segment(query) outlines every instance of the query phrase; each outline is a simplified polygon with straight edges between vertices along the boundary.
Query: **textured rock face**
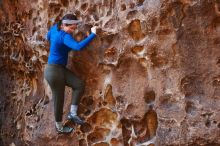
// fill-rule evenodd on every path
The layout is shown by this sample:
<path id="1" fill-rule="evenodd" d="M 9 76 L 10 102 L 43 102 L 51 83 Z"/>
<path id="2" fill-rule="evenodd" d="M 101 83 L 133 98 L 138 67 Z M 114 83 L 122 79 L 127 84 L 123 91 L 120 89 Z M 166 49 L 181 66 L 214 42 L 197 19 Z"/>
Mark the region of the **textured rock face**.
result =
<path id="1" fill-rule="evenodd" d="M 1 132 L 0 145 L 37 145 L 41 146 L 48 145 L 59 146 L 63 145 L 86 146 L 169 146 L 189 145 L 194 146 L 198 145 L 213 146 L 220 146 L 220 37 L 220 15 L 218 10 L 219 2 L 206 0 L 168 0 L 99 0 L 93 1 L 63 0 L 35 1 L 17 0 L 1 0 L 0 5 L 0 31 L 0 66 L 1 70 L 0 77 L 0 126 Z M 83 51 L 70 53 L 67 67 L 86 81 L 86 90 L 80 105 L 79 113 L 88 123 L 80 127 L 72 124 L 76 131 L 69 135 L 57 135 L 54 128 L 53 103 L 49 87 L 43 79 L 43 71 L 46 64 L 49 51 L 49 44 L 43 39 L 49 27 L 56 22 L 65 14 L 70 12 L 76 14 L 84 23 L 79 28 L 74 35 L 77 40 L 81 40 L 92 25 L 99 26 L 97 38 Z M 65 96 L 64 120 L 69 110 L 71 95 L 71 91 L 67 86 Z"/>

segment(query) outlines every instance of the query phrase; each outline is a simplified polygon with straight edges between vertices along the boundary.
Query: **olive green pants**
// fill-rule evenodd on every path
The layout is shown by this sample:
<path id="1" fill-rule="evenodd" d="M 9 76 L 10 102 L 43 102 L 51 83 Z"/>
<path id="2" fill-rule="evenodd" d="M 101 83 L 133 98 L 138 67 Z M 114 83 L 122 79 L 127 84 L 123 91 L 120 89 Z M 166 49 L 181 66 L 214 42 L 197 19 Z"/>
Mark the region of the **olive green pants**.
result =
<path id="1" fill-rule="evenodd" d="M 50 87 L 52 92 L 52 96 L 54 101 L 54 113 L 56 122 L 60 122 L 62 121 L 63 109 L 64 103 L 65 85 L 66 85 L 72 88 L 72 99 L 71 104 L 74 105 L 78 105 L 79 102 L 82 95 L 84 91 L 85 86 L 83 81 L 81 80 L 76 76 L 69 70 L 65 67 L 61 65 L 54 64 L 50 64 L 49 66 L 48 64 L 44 72 L 44 76 L 48 83 Z"/>

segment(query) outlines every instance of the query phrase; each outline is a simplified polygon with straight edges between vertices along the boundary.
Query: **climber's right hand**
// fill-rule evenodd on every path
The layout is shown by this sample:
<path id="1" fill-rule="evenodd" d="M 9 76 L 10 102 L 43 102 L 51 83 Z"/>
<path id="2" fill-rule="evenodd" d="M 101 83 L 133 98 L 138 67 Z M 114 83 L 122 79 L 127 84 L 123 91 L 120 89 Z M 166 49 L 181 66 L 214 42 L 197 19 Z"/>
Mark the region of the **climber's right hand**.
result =
<path id="1" fill-rule="evenodd" d="M 97 26 L 93 26 L 91 29 L 91 32 L 95 34 L 96 34 L 96 32 Z"/>

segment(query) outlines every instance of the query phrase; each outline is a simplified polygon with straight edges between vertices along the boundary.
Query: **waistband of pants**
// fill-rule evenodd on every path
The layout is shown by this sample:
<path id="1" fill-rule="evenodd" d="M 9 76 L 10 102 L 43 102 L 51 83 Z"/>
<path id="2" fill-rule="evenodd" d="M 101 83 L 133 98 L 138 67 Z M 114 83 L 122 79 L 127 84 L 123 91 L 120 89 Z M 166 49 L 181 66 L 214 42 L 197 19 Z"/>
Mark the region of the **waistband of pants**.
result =
<path id="1" fill-rule="evenodd" d="M 57 64 L 46 64 L 49 66 L 53 66 L 65 68 L 67 67 L 65 65 Z"/>

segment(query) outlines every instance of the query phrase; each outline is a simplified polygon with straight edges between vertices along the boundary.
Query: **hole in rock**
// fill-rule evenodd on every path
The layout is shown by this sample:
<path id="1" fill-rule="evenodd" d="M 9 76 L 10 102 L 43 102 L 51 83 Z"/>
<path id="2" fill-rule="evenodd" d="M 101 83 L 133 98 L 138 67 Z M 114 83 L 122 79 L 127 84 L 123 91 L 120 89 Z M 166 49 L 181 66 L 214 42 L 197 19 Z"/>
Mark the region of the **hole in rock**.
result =
<path id="1" fill-rule="evenodd" d="M 219 65 L 220 63 L 220 57 L 217 61 L 217 65 Z"/>
<path id="2" fill-rule="evenodd" d="M 117 102 L 121 104 L 125 103 L 125 99 L 121 96 L 117 96 L 116 99 Z"/>
<path id="3" fill-rule="evenodd" d="M 215 37 L 217 38 L 213 38 L 213 44 L 218 45 L 220 44 L 220 37 Z"/>
<path id="4" fill-rule="evenodd" d="M 115 138 L 112 138 L 110 142 L 112 146 L 121 146 L 122 145 L 122 141 Z"/>
<path id="5" fill-rule="evenodd" d="M 159 54 L 158 49 L 159 48 L 155 45 L 151 45 L 153 46 L 149 46 L 148 50 L 147 55 L 149 55 L 150 60 L 151 60 L 153 68 L 154 67 L 159 67 L 167 64 L 168 63 L 168 59 L 165 57 Z"/>
<path id="6" fill-rule="evenodd" d="M 134 11 L 131 11 L 127 14 L 126 19 L 130 19 L 134 18 L 138 11 L 136 10 L 132 10 Z"/>
<path id="7" fill-rule="evenodd" d="M 181 88 L 182 92 L 186 94 L 187 97 L 195 97 L 195 94 L 197 98 L 199 94 L 200 95 L 204 94 L 203 87 L 203 82 L 201 78 L 200 80 L 200 77 L 196 75 L 189 75 L 185 76 L 185 77 L 181 79 Z"/>
<path id="8" fill-rule="evenodd" d="M 83 98 L 81 103 L 86 106 L 89 107 L 93 105 L 94 103 L 93 97 L 91 96 L 87 96 L 89 97 L 85 97 Z"/>
<path id="9" fill-rule="evenodd" d="M 129 114 L 133 113 L 133 111 L 135 107 L 133 104 L 129 104 L 126 109 L 126 113 L 129 115 Z"/>
<path id="10" fill-rule="evenodd" d="M 156 135 L 157 126 L 158 128 L 157 113 L 153 110 L 149 110 L 145 115 L 143 120 L 145 123 L 146 126 L 147 124 L 147 131 L 146 135 L 149 135 L 151 139 L 152 138 Z"/>
<path id="11" fill-rule="evenodd" d="M 87 133 L 91 131 L 92 128 L 90 124 L 88 123 L 83 124 L 80 128 L 80 129 L 83 133 Z"/>
<path id="12" fill-rule="evenodd" d="M 129 6 L 130 9 L 133 9 L 135 7 L 135 3 L 130 3 Z"/>
<path id="13" fill-rule="evenodd" d="M 141 40 L 143 37 L 144 39 L 144 36 L 141 29 L 141 25 L 140 20 L 136 19 L 134 20 L 129 24 L 128 28 L 128 32 L 131 37 L 136 41 Z"/>
<path id="14" fill-rule="evenodd" d="M 216 143 L 211 143 L 204 145 L 205 146 L 220 146 L 220 144 Z"/>
<path id="15" fill-rule="evenodd" d="M 87 146 L 87 143 L 85 139 L 80 139 L 79 142 L 79 146 Z"/>
<path id="16" fill-rule="evenodd" d="M 84 116 L 89 116 L 91 114 L 91 110 L 87 109 L 84 111 Z"/>
<path id="17" fill-rule="evenodd" d="M 79 0 L 75 0 L 75 5 L 78 5 L 79 4 Z"/>
<path id="18" fill-rule="evenodd" d="M 155 101 L 155 93 L 152 89 L 151 91 L 147 91 L 144 96 L 145 101 L 146 103 L 150 103 Z"/>
<path id="19" fill-rule="evenodd" d="M 206 127 L 208 127 L 208 129 L 211 125 L 210 119 L 209 121 L 208 119 L 205 123 Z"/>
<path id="20" fill-rule="evenodd" d="M 102 102 L 98 102 L 98 106 L 99 108 L 102 107 Z"/>
<path id="21" fill-rule="evenodd" d="M 94 124 L 97 125 L 104 127 L 108 127 L 115 123 L 117 119 L 118 115 L 117 117 L 117 113 L 114 112 L 109 109 L 103 108 L 93 114 L 88 120 L 89 121 Z"/>
<path id="22" fill-rule="evenodd" d="M 94 13 L 93 17 L 95 21 L 98 21 L 99 19 L 99 17 L 95 14 Z"/>
<path id="23" fill-rule="evenodd" d="M 189 114 L 194 115 L 195 113 L 196 108 L 194 107 L 194 103 L 189 101 L 187 101 L 186 104 L 185 109 L 188 115 Z"/>
<path id="24" fill-rule="evenodd" d="M 126 10 L 126 6 L 127 5 L 123 4 L 121 6 L 121 11 L 125 11 Z"/>
<path id="25" fill-rule="evenodd" d="M 132 53 L 137 54 L 142 51 L 143 51 L 144 47 L 142 46 L 134 46 L 131 50 Z"/>
<path id="26" fill-rule="evenodd" d="M 110 130 L 105 128 L 96 128 L 93 132 L 89 134 L 87 138 L 88 138 L 88 142 L 89 140 L 92 144 L 93 143 L 101 141 L 104 141 L 106 136 L 109 134 Z"/>
<path id="27" fill-rule="evenodd" d="M 109 144 L 104 142 L 100 142 L 102 143 L 98 143 L 91 146 L 109 146 Z"/>
<path id="28" fill-rule="evenodd" d="M 218 77 L 214 77 L 213 80 L 213 86 L 220 86 L 220 76 L 216 76 Z"/>
<path id="29" fill-rule="evenodd" d="M 107 21 L 104 26 L 106 28 L 113 28 L 117 27 L 116 24 L 116 23 L 115 19 L 111 19 Z"/>
<path id="30" fill-rule="evenodd" d="M 146 131 L 146 129 L 145 124 L 147 123 L 136 121 L 138 122 L 133 122 L 135 134 L 139 136 L 144 135 L 145 135 Z"/>
<path id="31" fill-rule="evenodd" d="M 168 28 L 162 28 L 158 30 L 157 29 L 156 34 L 163 36 L 169 35 L 171 32 L 172 34 L 172 30 Z"/>
<path id="32" fill-rule="evenodd" d="M 61 5 L 53 7 L 53 9 L 52 9 L 54 14 L 58 14 L 60 11 L 60 7 L 59 6 Z"/>
<path id="33" fill-rule="evenodd" d="M 88 7 L 88 3 L 85 3 L 81 5 L 81 8 L 84 12 Z"/>
<path id="34" fill-rule="evenodd" d="M 127 119 L 123 118 L 120 120 L 120 121 L 125 128 L 130 128 L 131 126 L 131 121 Z"/>
<path id="35" fill-rule="evenodd" d="M 75 13 L 78 19 L 80 16 L 81 12 L 77 10 L 76 9 Z"/>
<path id="36" fill-rule="evenodd" d="M 113 11 L 111 10 L 113 9 L 109 9 L 108 13 L 107 11 L 107 16 L 111 16 Z"/>
<path id="37" fill-rule="evenodd" d="M 137 5 L 143 5 L 143 4 L 145 0 L 137 0 Z"/>
<path id="38" fill-rule="evenodd" d="M 165 95 L 164 95 L 160 97 L 159 98 L 159 105 L 163 107 L 164 108 L 168 108 L 166 109 L 172 108 L 172 104 L 173 105 L 175 101 L 176 100 L 172 99 L 172 95 L 168 94 L 167 94 Z"/>
<path id="39" fill-rule="evenodd" d="M 117 49 L 114 47 L 110 48 L 107 48 L 105 51 L 105 55 L 104 53 L 105 57 L 111 57 L 116 55 L 117 53 Z"/>
<path id="40" fill-rule="evenodd" d="M 103 104 L 101 105 L 106 106 L 107 104 L 107 102 L 105 101 L 101 103 Z"/>
<path id="41" fill-rule="evenodd" d="M 157 18 L 153 17 L 154 18 L 150 19 L 150 25 L 145 27 L 147 27 L 147 32 L 149 33 L 154 31 L 157 26 L 158 22 Z"/>
<path id="42" fill-rule="evenodd" d="M 113 98 L 112 87 L 110 84 L 108 84 L 105 91 L 104 98 L 104 102 L 105 102 L 109 105 L 114 106 L 116 103 L 116 101 L 114 97 Z"/>
<path id="43" fill-rule="evenodd" d="M 67 0 L 60 0 L 63 6 L 66 7 L 69 5 L 69 1 Z"/>
<path id="44" fill-rule="evenodd" d="M 32 31 L 32 35 L 36 32 L 37 28 L 35 27 L 33 27 Z"/>
<path id="45" fill-rule="evenodd" d="M 213 19 L 211 24 L 212 24 L 213 27 L 217 29 L 218 29 L 218 28 L 220 25 L 220 18 L 218 17 L 217 17 Z"/>
<path id="46" fill-rule="evenodd" d="M 130 138 L 131 132 L 132 131 L 128 129 L 131 129 L 128 127 L 131 127 L 131 123 L 128 119 L 122 118 L 121 120 L 122 126 L 122 130 L 123 142 L 124 146 L 129 146 L 128 142 Z"/>

